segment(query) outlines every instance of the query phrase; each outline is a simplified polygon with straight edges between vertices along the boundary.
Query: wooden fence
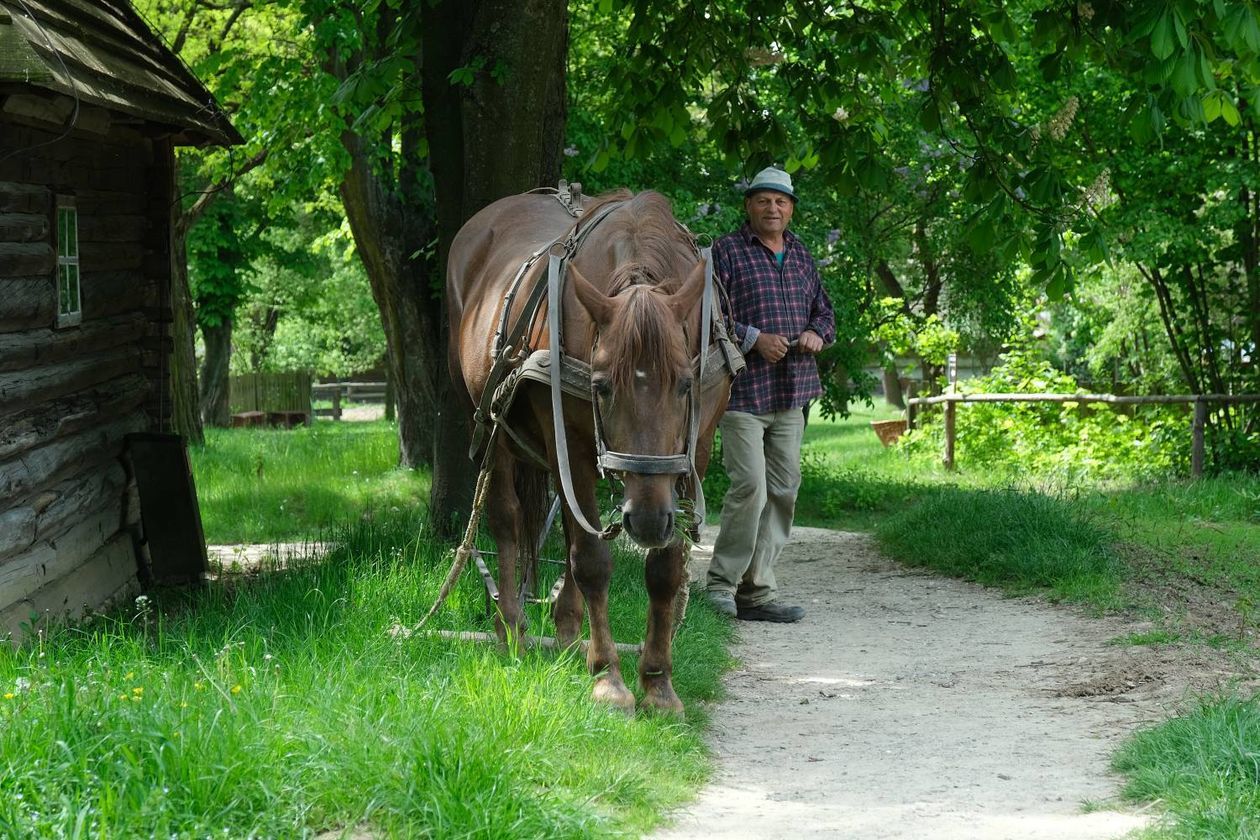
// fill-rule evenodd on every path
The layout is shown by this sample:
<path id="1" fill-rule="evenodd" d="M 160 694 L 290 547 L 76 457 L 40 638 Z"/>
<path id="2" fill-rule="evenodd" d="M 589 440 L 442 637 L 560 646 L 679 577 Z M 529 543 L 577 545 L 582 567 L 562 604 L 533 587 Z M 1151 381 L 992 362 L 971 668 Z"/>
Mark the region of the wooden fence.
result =
<path id="1" fill-rule="evenodd" d="M 252 373 L 229 377 L 229 401 L 231 413 L 235 416 L 282 416 L 290 426 L 291 419 L 300 414 L 308 421 L 311 415 L 312 376 L 309 370 L 289 373 Z"/>
<path id="2" fill-rule="evenodd" d="M 394 396 L 388 383 L 383 381 L 366 381 L 362 382 L 340 382 L 322 383 L 311 386 L 312 393 L 317 399 L 330 398 L 333 406 L 329 409 L 320 408 L 315 410 L 315 416 L 331 416 L 334 421 L 341 420 L 343 412 L 343 402 L 384 402 L 386 419 L 393 420 Z"/>
<path id="3" fill-rule="evenodd" d="M 1116 405 L 1166 404 L 1193 404 L 1191 473 L 1195 478 L 1203 474 L 1205 455 L 1205 431 L 1209 404 L 1235 404 L 1260 402 L 1260 394 L 1229 395 L 1225 394 L 1190 395 L 1126 396 L 1103 394 L 967 394 L 949 393 L 937 396 L 907 399 L 907 427 L 914 429 L 918 407 L 944 403 L 944 436 L 943 463 L 949 470 L 955 466 L 956 410 L 958 403 L 1004 402 L 1101 403 Z"/>

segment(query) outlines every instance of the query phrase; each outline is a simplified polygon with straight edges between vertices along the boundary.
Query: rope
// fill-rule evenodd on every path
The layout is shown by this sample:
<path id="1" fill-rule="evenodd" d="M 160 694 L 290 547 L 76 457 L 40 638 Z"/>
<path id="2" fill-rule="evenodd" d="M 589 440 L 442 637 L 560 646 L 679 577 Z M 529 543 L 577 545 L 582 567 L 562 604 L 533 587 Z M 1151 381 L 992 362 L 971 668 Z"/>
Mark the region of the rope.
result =
<path id="1" fill-rule="evenodd" d="M 416 626 L 413 632 L 418 631 L 432 618 L 448 598 L 474 551 L 474 544 L 488 489 L 497 434 L 500 426 L 496 423 L 492 430 L 475 490 L 472 507 L 462 543 L 457 549 L 451 566 L 435 601 L 427 613 Z"/>

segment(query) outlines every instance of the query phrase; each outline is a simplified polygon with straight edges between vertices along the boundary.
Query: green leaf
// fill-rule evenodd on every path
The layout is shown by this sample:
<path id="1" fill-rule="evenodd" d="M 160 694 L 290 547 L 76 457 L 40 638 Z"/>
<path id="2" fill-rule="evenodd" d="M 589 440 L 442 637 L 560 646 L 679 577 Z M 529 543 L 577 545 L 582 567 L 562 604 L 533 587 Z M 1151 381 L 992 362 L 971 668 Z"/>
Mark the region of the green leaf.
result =
<path id="1" fill-rule="evenodd" d="M 1156 22 L 1151 33 L 1151 49 L 1156 58 L 1163 60 L 1172 55 L 1174 49 L 1173 36 L 1173 26 L 1166 8 Z"/>
<path id="2" fill-rule="evenodd" d="M 1173 89 L 1181 96 L 1186 97 L 1196 92 L 1199 86 L 1197 76 L 1196 57 L 1193 49 L 1183 52 L 1174 69 L 1170 80 Z"/>
<path id="3" fill-rule="evenodd" d="M 1237 127 L 1240 123 L 1240 114 L 1238 109 L 1232 99 L 1227 95 L 1223 95 L 1221 101 L 1220 114 L 1228 125 L 1232 127 Z"/>

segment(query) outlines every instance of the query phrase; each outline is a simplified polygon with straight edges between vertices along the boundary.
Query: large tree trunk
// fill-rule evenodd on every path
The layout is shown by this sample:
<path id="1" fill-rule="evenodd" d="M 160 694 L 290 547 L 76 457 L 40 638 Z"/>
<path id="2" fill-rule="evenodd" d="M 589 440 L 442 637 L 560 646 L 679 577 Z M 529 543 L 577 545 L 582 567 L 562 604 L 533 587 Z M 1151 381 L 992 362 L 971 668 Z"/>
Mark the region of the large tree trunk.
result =
<path id="1" fill-rule="evenodd" d="M 554 185 L 559 179 L 565 115 L 565 64 L 568 32 L 566 0 L 448 0 L 424 7 L 422 84 L 430 158 L 436 193 L 440 265 L 444 271 L 451 241 L 464 222 L 492 201 L 540 186 Z M 434 473 L 430 497 L 430 514 L 435 527 L 452 536 L 470 508 L 476 466 L 468 460 L 471 404 L 462 383 L 450 383 L 445 363 L 440 372 L 441 405 L 434 438 Z M 485 61 L 470 86 L 454 85 L 448 80 L 453 69 L 470 65 L 474 57 Z"/>
<path id="2" fill-rule="evenodd" d="M 387 344 L 386 363 L 395 388 L 401 464 L 414 469 L 432 463 L 433 432 L 439 399 L 438 372 L 445 360 L 440 332 L 440 305 L 429 286 L 431 267 L 415 256 L 432 238 L 431 214 L 417 202 L 403 202 L 373 169 L 372 159 L 361 136 L 348 131 L 343 136 L 343 143 L 351 155 L 352 164 L 341 185 L 343 204 L 380 313 Z"/>
<path id="3" fill-rule="evenodd" d="M 232 321 L 224 318 L 217 326 L 202 326 L 205 349 L 201 379 L 200 407 L 204 424 L 213 427 L 227 427 L 230 422 L 229 374 L 231 351 Z"/>
<path id="4" fill-rule="evenodd" d="M 171 287 L 173 352 L 171 358 L 171 371 L 172 425 L 175 432 L 185 437 L 188 442 L 197 445 L 204 444 L 195 356 L 195 317 L 189 284 L 186 245 L 187 224 L 180 213 L 172 224 L 171 259 Z"/>

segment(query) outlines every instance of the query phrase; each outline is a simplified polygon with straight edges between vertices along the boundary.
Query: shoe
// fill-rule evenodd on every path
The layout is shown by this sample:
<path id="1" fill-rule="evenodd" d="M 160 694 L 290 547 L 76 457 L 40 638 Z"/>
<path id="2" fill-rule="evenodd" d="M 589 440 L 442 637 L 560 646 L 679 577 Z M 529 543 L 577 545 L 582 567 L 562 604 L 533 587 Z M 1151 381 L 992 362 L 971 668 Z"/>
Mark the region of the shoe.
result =
<path id="1" fill-rule="evenodd" d="M 729 592 L 717 590 L 708 590 L 707 595 L 710 605 L 720 614 L 732 618 L 737 617 L 737 609 L 733 594 Z"/>
<path id="2" fill-rule="evenodd" d="M 791 623 L 799 621 L 804 617 L 805 611 L 802 607 L 782 604 L 774 601 L 755 606 L 738 606 L 737 611 L 737 619 L 751 621 L 765 621 L 783 623 Z"/>

